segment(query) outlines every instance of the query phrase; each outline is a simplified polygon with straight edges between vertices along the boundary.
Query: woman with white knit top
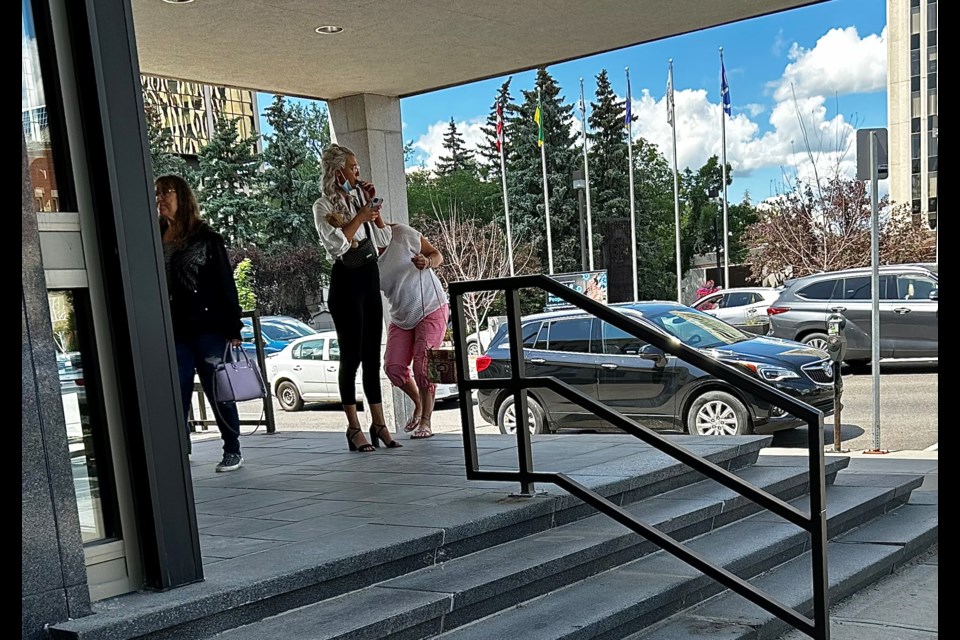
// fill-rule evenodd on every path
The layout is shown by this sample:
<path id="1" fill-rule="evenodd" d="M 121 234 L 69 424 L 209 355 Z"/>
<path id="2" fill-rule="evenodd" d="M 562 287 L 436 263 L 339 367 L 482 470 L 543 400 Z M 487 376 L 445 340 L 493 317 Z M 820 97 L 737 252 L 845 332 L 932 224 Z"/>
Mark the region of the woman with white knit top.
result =
<path id="1" fill-rule="evenodd" d="M 420 232 L 404 224 L 393 224 L 391 241 L 379 260 L 381 288 L 389 304 L 391 321 L 389 325 L 385 355 L 385 371 L 392 383 L 410 397 L 415 406 L 413 415 L 404 428 L 415 439 L 432 437 L 431 420 L 434 407 L 436 386 L 428 377 L 427 350 L 439 347 L 445 334 L 449 315 L 448 301 L 441 284 L 433 270 L 443 262 L 443 256 Z"/>

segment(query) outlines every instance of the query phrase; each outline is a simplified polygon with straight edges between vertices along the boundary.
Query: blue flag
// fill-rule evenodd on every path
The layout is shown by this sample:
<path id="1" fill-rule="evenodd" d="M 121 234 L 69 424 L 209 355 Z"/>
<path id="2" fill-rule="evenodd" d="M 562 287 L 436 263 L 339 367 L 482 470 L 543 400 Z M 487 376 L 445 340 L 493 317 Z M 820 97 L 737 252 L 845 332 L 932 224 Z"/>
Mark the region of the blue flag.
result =
<path id="1" fill-rule="evenodd" d="M 726 77 L 724 64 L 721 59 L 721 98 L 723 110 L 728 116 L 732 116 L 731 109 L 731 101 L 729 88 Z"/>
<path id="2" fill-rule="evenodd" d="M 624 124 L 625 128 L 629 128 L 631 124 L 632 120 L 632 102 L 630 81 L 629 74 L 627 77 L 627 83 L 625 111 L 625 117 Z"/>

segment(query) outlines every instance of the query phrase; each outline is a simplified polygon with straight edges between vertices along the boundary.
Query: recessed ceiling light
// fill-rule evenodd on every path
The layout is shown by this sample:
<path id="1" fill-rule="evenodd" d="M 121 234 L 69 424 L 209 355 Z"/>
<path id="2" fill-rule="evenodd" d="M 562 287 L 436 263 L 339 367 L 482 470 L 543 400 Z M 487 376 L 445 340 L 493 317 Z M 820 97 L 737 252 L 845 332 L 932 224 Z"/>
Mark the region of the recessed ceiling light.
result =
<path id="1" fill-rule="evenodd" d="M 342 33 L 344 30 L 343 26 L 327 25 L 326 25 L 315 28 L 316 33 L 323 35 L 333 35 Z"/>
<path id="2" fill-rule="evenodd" d="M 194 2 L 194 0 L 163 0 L 164 3 L 179 5 L 180 4 L 188 4 Z"/>

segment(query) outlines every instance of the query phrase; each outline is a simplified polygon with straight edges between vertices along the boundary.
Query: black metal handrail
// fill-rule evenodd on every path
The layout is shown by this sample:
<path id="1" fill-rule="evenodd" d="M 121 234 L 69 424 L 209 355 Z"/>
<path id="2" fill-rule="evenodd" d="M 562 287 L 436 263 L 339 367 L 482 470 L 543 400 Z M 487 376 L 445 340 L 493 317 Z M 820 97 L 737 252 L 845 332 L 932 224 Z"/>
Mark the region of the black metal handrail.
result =
<path id="1" fill-rule="evenodd" d="M 829 597 L 826 549 L 827 535 L 822 412 L 764 383 L 580 293 L 548 277 L 537 275 L 451 283 L 449 289 L 453 318 L 453 329 L 466 473 L 469 480 L 518 481 L 521 486 L 521 495 L 534 496 L 536 482 L 550 483 L 560 487 L 785 622 L 818 640 L 829 640 Z M 804 420 L 808 425 L 810 505 L 808 514 L 695 453 L 552 377 L 526 377 L 522 343 L 519 289 L 542 289 L 605 322 L 686 361 L 719 378 Z M 814 619 L 780 602 L 723 567 L 718 566 L 680 542 L 635 518 L 632 514 L 564 474 L 534 471 L 528 420 L 527 392 L 528 388 L 547 388 L 643 441 L 810 533 L 811 541 Z M 465 340 L 466 331 L 463 296 L 472 292 L 499 291 L 505 292 L 511 369 L 509 378 L 471 379 Z M 516 433 L 519 463 L 517 472 L 480 470 L 472 403 L 473 389 L 504 389 L 514 394 L 517 417 Z"/>

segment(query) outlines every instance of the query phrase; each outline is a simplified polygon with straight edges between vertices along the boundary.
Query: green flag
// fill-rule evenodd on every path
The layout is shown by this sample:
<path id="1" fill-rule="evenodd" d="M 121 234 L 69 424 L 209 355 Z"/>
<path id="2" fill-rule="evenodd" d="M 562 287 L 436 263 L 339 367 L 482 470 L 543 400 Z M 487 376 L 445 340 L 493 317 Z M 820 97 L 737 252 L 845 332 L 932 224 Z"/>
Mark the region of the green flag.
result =
<path id="1" fill-rule="evenodd" d="M 539 98 L 538 97 L 538 101 L 534 116 L 534 121 L 538 127 L 538 146 L 543 147 L 544 143 L 544 139 L 543 118 L 542 111 Z"/>

